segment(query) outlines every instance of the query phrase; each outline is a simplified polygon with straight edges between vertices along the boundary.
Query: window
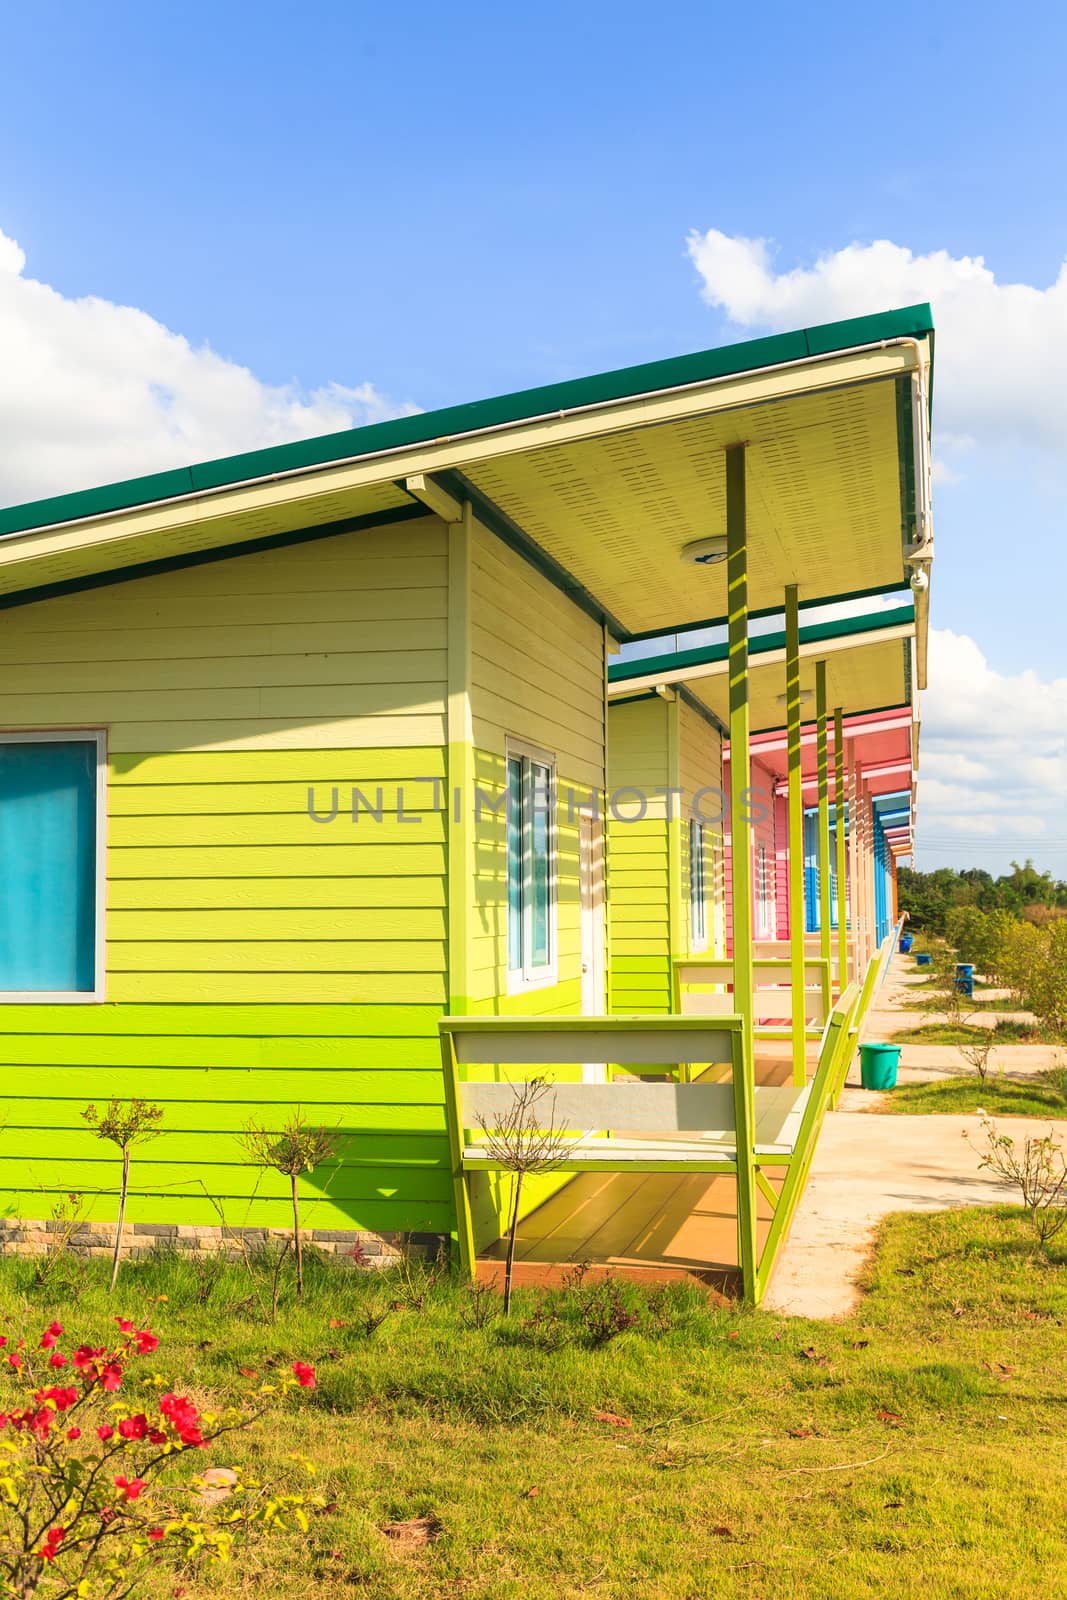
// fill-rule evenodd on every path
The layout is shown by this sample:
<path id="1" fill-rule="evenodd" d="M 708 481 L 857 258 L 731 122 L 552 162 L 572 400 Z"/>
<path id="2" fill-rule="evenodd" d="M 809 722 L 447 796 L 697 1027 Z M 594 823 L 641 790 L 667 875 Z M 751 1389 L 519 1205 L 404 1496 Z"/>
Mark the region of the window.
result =
<path id="1" fill-rule="evenodd" d="M 554 772 L 551 758 L 539 753 L 517 752 L 509 747 L 507 762 L 507 847 L 508 959 L 509 976 L 514 985 L 544 984 L 555 981 L 555 881 Z"/>
<path id="2" fill-rule="evenodd" d="M 775 909 L 771 894 L 767 851 L 765 843 L 759 843 L 757 859 L 757 901 L 758 937 L 765 939 L 774 938 L 776 930 L 774 913 Z"/>
<path id="3" fill-rule="evenodd" d="M 690 898 L 690 945 L 692 951 L 701 951 L 707 948 L 707 890 L 704 825 L 690 818 L 689 827 Z"/>
<path id="4" fill-rule="evenodd" d="M 103 734 L 0 734 L 0 997 L 9 1000 L 93 1000 L 102 998 L 103 801 L 104 747 Z"/>

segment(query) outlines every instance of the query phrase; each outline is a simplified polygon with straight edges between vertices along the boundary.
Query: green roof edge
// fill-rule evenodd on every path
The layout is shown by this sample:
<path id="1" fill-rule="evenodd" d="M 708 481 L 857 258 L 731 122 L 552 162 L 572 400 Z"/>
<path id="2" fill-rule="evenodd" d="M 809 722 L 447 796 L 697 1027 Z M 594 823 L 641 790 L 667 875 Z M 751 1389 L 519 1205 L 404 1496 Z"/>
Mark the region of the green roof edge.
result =
<path id="1" fill-rule="evenodd" d="M 668 652 L 659 656 L 639 658 L 609 665 L 608 676 L 611 683 L 624 683 L 663 671 L 678 670 L 686 667 L 705 665 L 725 660 L 728 656 L 728 642 L 722 641 L 716 643 L 681 651 Z M 800 626 L 800 644 L 822 642 L 866 632 L 878 631 L 913 622 L 915 618 L 915 604 L 909 600 L 898 606 L 870 613 Z M 786 636 L 783 628 L 749 639 L 749 654 L 754 657 L 785 648 Z"/>
<path id="2" fill-rule="evenodd" d="M 240 483 L 526 421 L 549 413 L 605 404 L 644 393 L 695 384 L 883 340 L 932 335 L 934 321 L 926 303 L 751 340 L 422 413 L 26 503 L 0 511 L 0 536 L 70 521 L 81 520 Z"/>

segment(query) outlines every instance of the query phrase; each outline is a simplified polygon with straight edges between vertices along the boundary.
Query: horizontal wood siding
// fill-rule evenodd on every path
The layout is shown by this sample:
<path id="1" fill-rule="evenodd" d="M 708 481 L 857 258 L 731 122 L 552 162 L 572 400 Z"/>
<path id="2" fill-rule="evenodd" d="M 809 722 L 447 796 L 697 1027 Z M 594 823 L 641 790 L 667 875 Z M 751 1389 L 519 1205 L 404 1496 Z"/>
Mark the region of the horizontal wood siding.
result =
<path id="1" fill-rule="evenodd" d="M 690 704 L 684 699 L 679 706 L 679 783 L 681 790 L 680 814 L 684 824 L 681 830 L 683 914 L 680 920 L 681 947 L 674 953 L 683 956 L 691 953 L 691 870 L 688 821 L 691 816 L 704 826 L 706 900 L 707 910 L 707 950 L 715 951 L 716 922 L 722 922 L 723 890 L 721 868 L 725 805 L 723 790 L 722 741 L 720 733 Z"/>
<path id="2" fill-rule="evenodd" d="M 436 1020 L 447 999 L 445 750 L 446 532 L 430 519 L 261 553 L 38 603 L 0 617 L 0 728 L 105 727 L 108 741 L 107 1004 L 100 1006 L 0 1006 L 0 1201 L 26 1217 L 48 1215 L 52 1195 L 84 1190 L 99 1218 L 112 1214 L 117 1161 L 79 1118 L 88 1101 L 138 1096 L 164 1105 L 163 1133 L 136 1154 L 132 1220 L 205 1223 L 284 1224 L 284 1180 L 255 1174 L 244 1162 L 238 1133 L 251 1115 L 273 1127 L 296 1105 L 308 1121 L 339 1128 L 342 1155 L 305 1184 L 309 1226 L 447 1231 L 452 1226 Z"/>
<path id="3" fill-rule="evenodd" d="M 469 1003 L 473 1013 L 542 1015 L 579 1013 L 581 1009 L 581 949 L 578 809 L 592 801 L 602 809 L 605 780 L 605 665 L 603 631 L 554 586 L 476 521 L 471 538 L 471 704 L 476 789 L 488 800 L 475 825 L 474 915 L 469 958 Z M 536 747 L 555 757 L 557 786 L 557 981 L 551 985 L 508 993 L 506 820 L 504 808 L 508 738 Z M 475 1229 L 478 1246 L 497 1237 L 507 1205 L 508 1180 L 480 1173 L 471 1181 Z M 524 1184 L 524 1216 L 570 1178 L 552 1175 Z"/>
<path id="4" fill-rule="evenodd" d="M 608 839 L 612 1009 L 620 1015 L 670 1010 L 671 958 L 669 831 L 665 790 L 668 786 L 668 703 L 657 696 L 610 706 L 608 786 L 617 803 L 608 825 Z M 637 796 L 621 793 L 632 789 L 642 795 L 644 815 L 638 818 Z"/>

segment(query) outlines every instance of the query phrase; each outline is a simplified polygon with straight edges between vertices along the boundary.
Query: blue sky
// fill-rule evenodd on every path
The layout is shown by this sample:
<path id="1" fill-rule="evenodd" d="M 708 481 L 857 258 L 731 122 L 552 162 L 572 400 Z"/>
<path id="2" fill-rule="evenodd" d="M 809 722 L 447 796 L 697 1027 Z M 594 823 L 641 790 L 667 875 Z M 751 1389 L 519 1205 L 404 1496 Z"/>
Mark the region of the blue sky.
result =
<path id="1" fill-rule="evenodd" d="M 79 344 L 71 304 L 87 296 L 147 313 L 155 355 L 122 357 L 166 410 L 171 443 L 147 441 L 132 471 L 154 466 L 168 447 L 210 456 L 220 414 L 247 406 L 246 432 L 316 431 L 409 404 L 430 407 L 866 309 L 863 297 L 933 298 L 942 334 L 934 396 L 939 447 L 933 623 L 975 643 L 982 667 L 957 643 L 940 645 L 956 700 L 932 690 L 919 816 L 930 840 L 919 858 L 1004 865 L 1032 838 L 1031 853 L 1067 877 L 1064 623 L 1067 408 L 1054 380 L 1067 361 L 1067 292 L 1051 294 L 1067 252 L 1062 64 L 1067 55 L 1067 18 L 1053 5 L 898 5 L 881 17 L 851 5 L 540 4 L 535 7 L 334 4 L 39 4 L 5 8 L 0 131 L 0 231 L 26 255 L 23 277 L 51 287 L 11 315 L 49 320 L 52 341 Z M 140 336 L 129 318 L 72 380 L 29 352 L 11 408 L 36 434 L 0 487 L 8 500 L 115 475 L 132 427 L 120 404 L 96 417 L 91 438 L 63 407 L 100 362 Z M 981 702 L 1034 703 L 1026 747 L 1004 747 L 979 776 L 982 705 L 964 705 L 969 680 Z M 165 329 L 255 375 L 235 409 L 222 394 L 233 373 L 173 379 L 179 357 Z M 1003 329 L 1022 330 L 1023 362 L 1013 368 Z M 733 258 L 720 241 L 770 241 Z M 1038 749 L 1045 767 L 1003 780 Z M 898 254 L 865 255 L 881 239 Z"/>

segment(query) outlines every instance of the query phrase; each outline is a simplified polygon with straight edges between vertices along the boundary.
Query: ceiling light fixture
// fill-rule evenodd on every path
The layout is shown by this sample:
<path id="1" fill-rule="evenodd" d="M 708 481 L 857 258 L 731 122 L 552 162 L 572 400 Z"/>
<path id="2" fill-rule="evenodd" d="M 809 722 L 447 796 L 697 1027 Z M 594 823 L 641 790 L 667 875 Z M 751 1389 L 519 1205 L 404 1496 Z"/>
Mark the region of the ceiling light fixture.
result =
<path id="1" fill-rule="evenodd" d="M 709 566 L 719 564 L 727 559 L 727 536 L 722 534 L 686 543 L 680 553 L 682 561 L 687 564 L 695 564 L 701 566 Z"/>

